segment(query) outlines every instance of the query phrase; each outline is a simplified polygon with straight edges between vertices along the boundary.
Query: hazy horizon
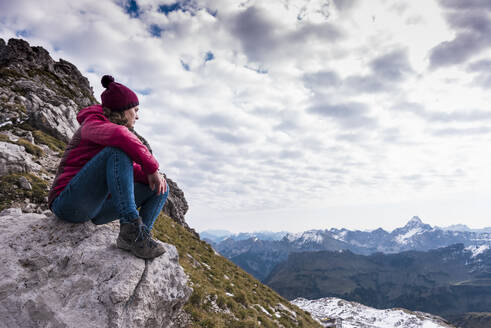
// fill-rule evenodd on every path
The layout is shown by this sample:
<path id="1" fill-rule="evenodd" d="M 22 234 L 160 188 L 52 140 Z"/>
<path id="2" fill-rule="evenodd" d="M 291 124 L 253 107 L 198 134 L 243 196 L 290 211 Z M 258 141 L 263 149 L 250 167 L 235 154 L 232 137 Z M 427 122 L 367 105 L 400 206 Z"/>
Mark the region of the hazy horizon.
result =
<path id="1" fill-rule="evenodd" d="M 354 231 L 365 231 L 370 232 L 381 228 L 387 232 L 391 232 L 395 229 L 402 227 L 409 222 L 413 218 L 409 218 L 405 223 L 392 229 L 387 229 L 383 227 L 379 227 L 370 229 L 359 229 L 355 228 L 349 229 L 345 227 L 321 227 L 303 230 L 294 231 L 282 230 L 260 230 L 238 231 L 233 231 L 225 229 L 221 229 L 207 228 L 203 230 L 197 230 L 198 233 L 208 232 L 209 233 L 215 232 L 220 233 L 234 234 L 245 233 L 299 233 L 304 232 L 310 230 L 328 230 L 332 228 L 338 229 L 343 228 Z M 472 227 L 467 225 L 463 223 L 459 223 L 443 226 L 439 226 L 430 224 L 420 217 L 419 217 L 424 224 L 428 224 L 434 228 L 436 227 L 441 228 L 446 228 L 458 225 L 466 226 L 468 229 L 473 230 L 491 229 L 491 225 L 487 226 L 477 227 Z"/>

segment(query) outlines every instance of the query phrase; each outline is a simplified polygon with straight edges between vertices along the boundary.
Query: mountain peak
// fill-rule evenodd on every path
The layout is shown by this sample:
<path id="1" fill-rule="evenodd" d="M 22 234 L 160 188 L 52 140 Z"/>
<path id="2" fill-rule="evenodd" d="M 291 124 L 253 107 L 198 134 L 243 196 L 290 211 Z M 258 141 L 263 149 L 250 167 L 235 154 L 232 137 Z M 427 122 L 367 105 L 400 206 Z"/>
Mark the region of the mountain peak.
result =
<path id="1" fill-rule="evenodd" d="M 407 222 L 406 227 L 409 226 L 413 227 L 415 226 L 419 226 L 424 224 L 422 220 L 417 216 L 414 216 Z"/>

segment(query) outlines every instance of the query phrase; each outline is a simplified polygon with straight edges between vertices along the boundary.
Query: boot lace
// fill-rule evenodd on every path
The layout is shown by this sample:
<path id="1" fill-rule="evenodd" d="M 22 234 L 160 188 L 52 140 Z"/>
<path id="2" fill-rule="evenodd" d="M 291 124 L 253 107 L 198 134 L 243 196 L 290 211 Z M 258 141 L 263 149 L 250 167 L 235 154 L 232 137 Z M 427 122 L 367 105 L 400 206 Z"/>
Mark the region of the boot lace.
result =
<path id="1" fill-rule="evenodd" d="M 155 247 L 156 245 L 155 241 L 151 238 L 150 232 L 148 228 L 145 224 L 142 224 L 138 226 L 138 230 L 139 230 L 136 238 L 135 241 L 136 242 L 140 241 L 145 242 L 151 247 Z"/>

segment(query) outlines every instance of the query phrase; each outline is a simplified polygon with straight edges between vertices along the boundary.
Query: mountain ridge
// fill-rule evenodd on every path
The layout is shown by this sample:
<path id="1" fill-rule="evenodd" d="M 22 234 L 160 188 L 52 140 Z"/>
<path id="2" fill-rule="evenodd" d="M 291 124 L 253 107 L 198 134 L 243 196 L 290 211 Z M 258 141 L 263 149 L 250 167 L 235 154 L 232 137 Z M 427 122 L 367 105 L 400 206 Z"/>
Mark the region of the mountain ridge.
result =
<path id="1" fill-rule="evenodd" d="M 310 251 L 331 251 L 348 250 L 360 255 L 368 255 L 379 252 L 389 254 L 412 250 L 424 251 L 461 243 L 467 246 L 491 245 L 491 233 L 485 232 L 457 231 L 446 230 L 426 224 L 419 217 L 414 216 L 403 226 L 388 232 L 381 228 L 370 231 L 349 230 L 344 228 L 318 229 L 313 229 L 298 233 L 288 233 L 280 240 L 257 240 L 253 238 L 242 240 L 227 239 L 217 243 L 211 243 L 217 251 L 261 280 L 265 279 L 270 269 L 287 258 L 290 253 Z"/>

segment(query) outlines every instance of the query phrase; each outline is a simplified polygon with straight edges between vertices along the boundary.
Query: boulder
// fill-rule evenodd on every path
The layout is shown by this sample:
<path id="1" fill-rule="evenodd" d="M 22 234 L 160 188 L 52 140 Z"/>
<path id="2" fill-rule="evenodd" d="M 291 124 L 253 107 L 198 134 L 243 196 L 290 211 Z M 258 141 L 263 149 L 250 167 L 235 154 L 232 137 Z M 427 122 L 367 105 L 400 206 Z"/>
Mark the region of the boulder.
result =
<path id="1" fill-rule="evenodd" d="M 41 166 L 33 161 L 32 156 L 25 151 L 24 147 L 14 144 L 6 142 L 0 142 L 0 176 L 13 173 L 24 173 L 41 170 Z"/>
<path id="2" fill-rule="evenodd" d="M 6 327 L 177 327 L 176 318 L 182 314 L 182 308 L 192 291 L 187 285 L 188 278 L 179 264 L 177 250 L 173 245 L 165 244 L 166 254 L 152 260 L 145 260 L 137 258 L 130 253 L 116 248 L 115 241 L 120 228 L 118 222 L 95 227 L 92 223 L 73 224 L 62 221 L 50 215 L 22 213 L 20 209 L 8 209 L 0 212 L 0 233 L 2 237 L 0 241 L 0 321 Z"/>

